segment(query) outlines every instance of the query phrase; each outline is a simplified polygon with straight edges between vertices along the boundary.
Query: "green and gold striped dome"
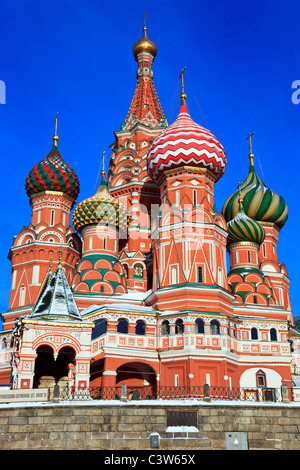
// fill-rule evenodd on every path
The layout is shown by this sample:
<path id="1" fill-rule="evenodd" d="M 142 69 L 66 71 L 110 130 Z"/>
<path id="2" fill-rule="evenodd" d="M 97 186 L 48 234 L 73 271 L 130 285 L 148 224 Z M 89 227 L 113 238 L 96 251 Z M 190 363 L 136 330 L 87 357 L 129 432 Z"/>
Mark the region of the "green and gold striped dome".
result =
<path id="1" fill-rule="evenodd" d="M 228 235 L 227 243 L 230 244 L 238 242 L 253 242 L 259 244 L 259 245 L 263 243 L 265 236 L 265 231 L 261 224 L 255 220 L 248 217 L 245 213 L 243 207 L 243 203 L 240 199 L 240 206 L 238 212 L 234 218 L 227 223 Z"/>
<path id="2" fill-rule="evenodd" d="M 105 181 L 105 177 L 103 177 L 101 184 L 95 195 L 86 199 L 77 205 L 74 211 L 72 221 L 74 227 L 79 233 L 83 227 L 88 225 L 101 223 L 114 227 L 120 231 L 122 230 L 126 230 L 130 221 L 130 217 L 127 212 L 127 211 L 119 201 L 110 195 L 110 194 Z"/>
<path id="3" fill-rule="evenodd" d="M 273 191 L 268 188 L 261 180 L 257 174 L 254 167 L 253 160 L 254 155 L 250 152 L 249 156 L 250 160 L 249 172 L 245 181 L 240 188 L 244 211 L 247 216 L 257 221 L 264 222 L 274 223 L 281 229 L 287 220 L 288 216 L 288 208 L 283 198 Z M 237 189 L 226 201 L 223 206 L 222 213 L 227 223 L 235 217 L 239 210 L 239 192 Z"/>

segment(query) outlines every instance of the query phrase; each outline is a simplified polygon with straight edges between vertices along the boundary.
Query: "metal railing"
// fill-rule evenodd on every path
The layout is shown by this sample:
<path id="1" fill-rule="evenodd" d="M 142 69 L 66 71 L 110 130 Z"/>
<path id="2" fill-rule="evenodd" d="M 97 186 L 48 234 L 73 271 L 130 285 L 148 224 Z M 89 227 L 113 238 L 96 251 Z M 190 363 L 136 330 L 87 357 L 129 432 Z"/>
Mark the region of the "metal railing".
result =
<path id="1" fill-rule="evenodd" d="M 168 400 L 184 400 L 191 399 L 209 401 L 220 400 L 256 402 L 279 402 L 294 401 L 293 389 L 271 388 L 262 387 L 260 388 L 247 388 L 233 387 L 211 386 L 206 385 L 202 386 L 156 386 L 134 387 L 124 386 L 106 387 L 99 387 L 91 386 L 87 388 L 60 388 L 56 393 L 58 401 L 71 400 L 121 400 L 126 401 L 147 400 L 155 400 L 159 399 Z"/>

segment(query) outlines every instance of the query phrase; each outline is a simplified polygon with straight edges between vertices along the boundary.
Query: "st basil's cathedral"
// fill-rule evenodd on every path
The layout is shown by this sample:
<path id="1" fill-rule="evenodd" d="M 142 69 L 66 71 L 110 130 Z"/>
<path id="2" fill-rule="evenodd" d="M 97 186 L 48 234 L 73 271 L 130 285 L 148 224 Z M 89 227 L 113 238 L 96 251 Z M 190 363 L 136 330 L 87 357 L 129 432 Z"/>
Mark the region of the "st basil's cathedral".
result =
<path id="1" fill-rule="evenodd" d="M 215 185 L 225 172 L 227 157 L 223 146 L 210 131 L 194 122 L 188 111 L 188 101 L 184 89 L 184 69 L 181 74 L 181 92 L 176 121 L 168 124 L 153 82 L 153 64 L 158 48 L 148 37 L 145 25 L 143 37 L 133 45 L 133 55 L 137 65 L 137 83 L 127 116 L 116 131 L 107 173 L 104 162 L 98 191 L 79 203 L 79 178 L 60 153 L 57 118 L 52 147 L 48 155 L 33 167 L 26 177 L 25 188 L 31 208 L 31 220 L 14 239 L 8 255 L 11 265 L 12 278 L 8 311 L 2 313 L 3 329 L 1 333 L 0 385 L 15 389 L 62 385 L 84 388 L 127 385 L 135 387 L 182 386 L 191 387 L 205 385 L 273 390 L 284 384 L 291 388 L 293 375 L 299 371 L 298 353 L 299 335 L 294 325 L 289 295 L 289 280 L 286 268 L 277 257 L 277 243 L 288 217 L 288 208 L 283 198 L 265 185 L 256 172 L 251 137 L 249 133 L 249 171 L 245 181 L 228 190 L 222 210 L 218 212 L 214 202 Z"/>

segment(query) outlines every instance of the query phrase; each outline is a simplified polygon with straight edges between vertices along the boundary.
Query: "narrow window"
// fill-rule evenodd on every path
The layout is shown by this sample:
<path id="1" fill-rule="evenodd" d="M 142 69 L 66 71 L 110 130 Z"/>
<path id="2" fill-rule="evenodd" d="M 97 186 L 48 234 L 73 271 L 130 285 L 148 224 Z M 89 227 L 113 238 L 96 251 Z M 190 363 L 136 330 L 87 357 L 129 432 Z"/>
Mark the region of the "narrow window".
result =
<path id="1" fill-rule="evenodd" d="M 172 284 L 176 284 L 177 282 L 177 269 L 174 267 L 173 266 L 171 273 L 172 280 Z"/>
<path id="2" fill-rule="evenodd" d="M 53 210 L 51 210 L 51 218 L 50 225 L 53 226 L 54 224 L 54 219 L 55 211 Z"/>
<path id="3" fill-rule="evenodd" d="M 263 246 L 263 256 L 266 257 L 266 246 L 264 242 L 262 248 Z"/>
<path id="4" fill-rule="evenodd" d="M 179 206 L 180 202 L 180 191 L 178 190 L 176 190 L 176 206 Z"/>
<path id="5" fill-rule="evenodd" d="M 176 319 L 175 326 L 175 333 L 178 334 L 183 334 L 184 332 L 184 326 L 183 321 L 182 319 L 178 319 L 177 321 Z"/>
<path id="6" fill-rule="evenodd" d="M 258 387 L 265 387 L 266 385 L 266 374 L 261 370 L 259 370 L 256 375 L 256 383 Z"/>
<path id="7" fill-rule="evenodd" d="M 135 334 L 140 335 L 145 335 L 145 322 L 141 320 L 137 320 L 135 330 Z"/>
<path id="8" fill-rule="evenodd" d="M 169 322 L 170 321 L 166 320 L 162 322 L 161 333 L 161 335 L 169 335 L 170 333 L 170 327 Z"/>
<path id="9" fill-rule="evenodd" d="M 175 386 L 179 386 L 179 376 L 180 375 L 176 374 L 174 376 L 174 382 Z"/>
<path id="10" fill-rule="evenodd" d="M 251 331 L 251 339 L 253 340 L 257 340 L 258 338 L 258 332 L 257 328 L 252 328 Z"/>
<path id="11" fill-rule="evenodd" d="M 117 332 L 122 333 L 128 334 L 128 323 L 126 319 L 122 318 L 118 320 Z"/>
<path id="12" fill-rule="evenodd" d="M 270 337 L 271 341 L 277 341 L 277 332 L 275 328 L 271 328 L 270 333 Z"/>
<path id="13" fill-rule="evenodd" d="M 203 268 L 200 266 L 198 266 L 198 282 L 201 283 L 203 282 Z"/>
<path id="14" fill-rule="evenodd" d="M 25 305 L 25 301 L 26 287 L 21 287 L 20 291 L 19 306 L 23 306 Z"/>
<path id="15" fill-rule="evenodd" d="M 193 205 L 196 206 L 197 204 L 197 191 L 195 190 L 193 190 Z"/>
<path id="16" fill-rule="evenodd" d="M 212 322 L 210 324 L 210 333 L 212 334 L 216 334 L 216 335 L 220 334 L 220 325 L 218 321 L 214 320 L 212 320 Z"/>
<path id="17" fill-rule="evenodd" d="M 255 294 L 253 297 L 253 303 L 258 304 L 258 298 Z"/>
<path id="18" fill-rule="evenodd" d="M 203 320 L 198 318 L 199 319 L 196 319 L 195 325 L 196 333 L 200 334 L 204 334 L 204 324 Z"/>
<path id="19" fill-rule="evenodd" d="M 93 237 L 89 237 L 89 249 L 91 250 L 93 247 Z"/>
<path id="20" fill-rule="evenodd" d="M 104 237 L 103 240 L 103 248 L 105 251 L 107 244 L 107 237 Z"/>
<path id="21" fill-rule="evenodd" d="M 104 293 L 105 290 L 104 285 L 101 285 L 100 288 L 100 292 L 103 293 Z"/>
<path id="22" fill-rule="evenodd" d="M 251 255 L 250 251 L 247 252 L 248 256 L 248 263 L 251 263 Z"/>

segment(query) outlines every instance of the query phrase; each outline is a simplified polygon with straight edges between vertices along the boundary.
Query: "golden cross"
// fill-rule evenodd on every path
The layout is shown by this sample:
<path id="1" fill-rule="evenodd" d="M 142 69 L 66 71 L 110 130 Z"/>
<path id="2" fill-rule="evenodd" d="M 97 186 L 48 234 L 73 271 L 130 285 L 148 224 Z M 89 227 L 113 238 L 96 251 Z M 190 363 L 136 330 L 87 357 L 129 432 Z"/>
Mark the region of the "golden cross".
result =
<path id="1" fill-rule="evenodd" d="M 146 27 L 146 19 L 147 9 L 144 14 L 144 18 L 143 19 L 144 23 L 144 27 Z"/>
<path id="2" fill-rule="evenodd" d="M 183 75 L 186 69 L 186 67 L 184 67 L 181 71 L 181 73 L 179 77 L 180 80 L 181 78 L 182 93 L 184 93 L 184 84 Z"/>
<path id="3" fill-rule="evenodd" d="M 247 136 L 246 140 L 249 140 L 250 150 L 250 155 L 252 152 L 252 143 L 251 138 L 254 133 L 254 132 L 250 133 L 249 132 L 248 138 Z"/>

